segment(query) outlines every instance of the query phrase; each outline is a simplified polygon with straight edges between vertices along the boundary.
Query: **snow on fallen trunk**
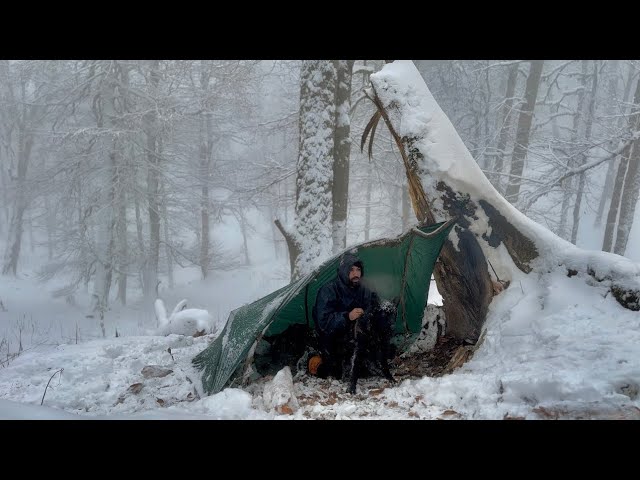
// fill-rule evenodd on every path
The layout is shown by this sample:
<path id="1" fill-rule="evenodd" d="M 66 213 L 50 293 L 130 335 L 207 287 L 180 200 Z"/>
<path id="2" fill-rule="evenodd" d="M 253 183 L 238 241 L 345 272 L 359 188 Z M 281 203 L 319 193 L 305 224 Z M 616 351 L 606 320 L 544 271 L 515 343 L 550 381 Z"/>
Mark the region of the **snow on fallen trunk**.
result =
<path id="1" fill-rule="evenodd" d="M 544 274 L 560 268 L 569 276 L 577 275 L 584 276 L 587 282 L 596 281 L 608 287 L 620 304 L 632 310 L 640 310 L 640 265 L 618 255 L 581 249 L 562 239 L 524 215 L 502 197 L 489 182 L 467 149 L 448 118 L 438 105 L 412 61 L 396 61 L 371 76 L 372 90 L 369 95 L 378 98 L 406 149 L 410 165 L 417 172 L 434 220 L 443 222 L 454 216 L 458 218 L 458 225 L 450 235 L 454 248 L 458 248 L 460 236 L 472 232 L 484 255 L 491 263 L 502 280 L 514 280 L 524 273 Z"/>

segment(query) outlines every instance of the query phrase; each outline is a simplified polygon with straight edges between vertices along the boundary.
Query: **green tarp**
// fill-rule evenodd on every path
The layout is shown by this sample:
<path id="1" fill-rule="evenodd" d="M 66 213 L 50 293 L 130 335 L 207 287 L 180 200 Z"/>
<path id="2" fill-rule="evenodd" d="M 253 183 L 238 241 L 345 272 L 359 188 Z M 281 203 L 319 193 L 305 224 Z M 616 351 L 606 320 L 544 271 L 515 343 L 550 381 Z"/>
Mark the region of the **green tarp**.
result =
<path id="1" fill-rule="evenodd" d="M 396 333 L 414 338 L 420 331 L 433 269 L 443 244 L 453 225 L 453 221 L 427 226 L 417 227 L 396 238 L 372 241 L 352 247 L 329 259 L 306 276 L 252 303 L 232 311 L 222 332 L 208 347 L 193 359 L 194 365 L 203 371 L 202 383 L 205 390 L 210 394 L 219 392 L 241 375 L 247 361 L 251 361 L 253 351 L 261 338 L 271 338 L 276 337 L 297 324 L 308 327 L 310 332 L 314 329 L 312 310 L 318 289 L 328 281 L 336 277 L 340 256 L 346 252 L 355 253 L 363 260 L 366 284 L 378 293 L 381 299 L 398 301 L 398 311 L 395 328 Z"/>

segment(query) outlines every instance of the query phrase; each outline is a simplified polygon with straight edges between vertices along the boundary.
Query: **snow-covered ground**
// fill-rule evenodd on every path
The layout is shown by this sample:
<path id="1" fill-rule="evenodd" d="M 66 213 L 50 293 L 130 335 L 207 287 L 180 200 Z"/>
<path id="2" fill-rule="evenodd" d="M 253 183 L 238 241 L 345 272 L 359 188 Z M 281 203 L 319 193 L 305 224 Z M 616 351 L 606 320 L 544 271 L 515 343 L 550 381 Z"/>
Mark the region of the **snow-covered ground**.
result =
<path id="1" fill-rule="evenodd" d="M 0 368 L 0 418 L 109 418 L 188 419 L 209 418 L 232 419 L 348 419 L 401 419 L 604 418 L 640 418 L 640 313 L 623 309 L 604 289 L 596 296 L 579 276 L 551 275 L 539 282 L 531 275 L 520 278 L 492 302 L 484 340 L 474 357 L 461 368 L 443 377 L 406 380 L 393 387 L 381 378 L 360 379 L 356 396 L 348 395 L 340 381 L 295 377 L 291 388 L 283 378 L 225 390 L 207 397 L 202 390 L 199 373 L 191 366 L 191 359 L 214 338 L 214 334 L 197 337 L 178 335 L 160 336 L 139 334 L 58 344 L 45 344 L 23 352 Z M 2 295 L 10 299 L 8 284 L 21 293 L 35 287 L 29 280 L 2 280 Z M 53 317 L 61 319 L 66 309 L 73 316 L 73 307 L 47 299 Z M 251 285 L 255 272 L 248 268 L 233 274 L 239 284 Z M 13 315 L 11 309 L 28 311 L 29 304 L 18 305 L 12 299 L 10 312 L 0 312 L 3 326 Z M 283 408 L 274 398 L 292 392 L 293 407 Z M 212 281 L 210 288 L 229 281 L 224 275 Z M 138 323 L 133 313 L 128 323 L 134 326 Z M 203 287 L 191 284 L 193 292 Z M 121 322 L 126 323 L 123 310 Z"/>

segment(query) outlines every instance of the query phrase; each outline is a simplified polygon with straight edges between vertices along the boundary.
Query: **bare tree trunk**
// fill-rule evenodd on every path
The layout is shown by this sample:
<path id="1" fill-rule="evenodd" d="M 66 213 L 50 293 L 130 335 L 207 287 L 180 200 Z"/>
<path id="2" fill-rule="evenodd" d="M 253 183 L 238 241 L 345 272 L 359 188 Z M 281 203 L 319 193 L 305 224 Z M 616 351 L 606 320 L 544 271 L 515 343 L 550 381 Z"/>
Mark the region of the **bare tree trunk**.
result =
<path id="1" fill-rule="evenodd" d="M 586 143 L 590 140 L 594 115 L 595 115 L 595 106 L 598 84 L 598 62 L 593 60 L 592 88 L 589 99 L 589 103 L 587 113 L 587 117 L 584 122 L 585 126 L 584 139 Z M 577 244 L 577 235 L 580 219 L 580 212 L 585 182 L 586 174 L 582 172 L 579 176 L 578 188 L 576 194 L 577 196 L 573 212 L 573 220 L 571 238 L 573 244 Z M 584 153 L 580 155 L 580 165 L 583 165 L 589 160 Z M 584 70 L 586 70 L 588 61 L 583 61 Z"/>
<path id="2" fill-rule="evenodd" d="M 605 181 L 599 203 L 596 218 L 594 222 L 594 226 L 599 227 L 601 224 L 605 206 L 607 201 L 612 198 L 613 184 L 618 160 L 617 158 L 609 162 Z M 617 86 L 618 82 L 617 77 L 619 66 L 619 61 L 615 60 L 611 62 L 611 68 L 612 72 L 609 83 L 609 106 L 607 110 L 609 114 L 615 113 L 614 99 L 618 99 L 617 92 Z M 631 88 L 631 84 L 634 72 L 634 68 L 630 68 L 628 72 L 627 80 L 624 85 L 623 104 L 627 103 Z M 621 127 L 623 123 L 623 117 L 621 116 L 618 122 L 618 126 Z"/>
<path id="3" fill-rule="evenodd" d="M 371 217 L 371 192 L 372 188 L 371 169 L 368 169 L 367 178 L 366 198 L 365 200 L 366 204 L 365 209 L 364 241 L 368 241 L 370 237 Z"/>
<path id="4" fill-rule="evenodd" d="M 614 238 L 622 193 L 624 189 L 625 182 L 632 144 L 630 144 L 621 154 L 617 172 L 606 224 L 602 250 L 609 252 L 613 251 Z M 640 125 L 640 113 L 638 109 L 640 105 L 640 81 L 637 81 L 634 97 L 634 103 L 631 114 L 629 118 L 629 132 L 632 136 L 637 132 Z"/>
<path id="5" fill-rule="evenodd" d="M 639 169 L 640 161 L 640 141 L 636 139 L 633 145 L 632 152 L 629 160 L 620 203 L 620 213 L 614 250 L 614 254 L 625 255 L 627 244 L 633 221 L 640 190 L 640 173 Z"/>
<path id="6" fill-rule="evenodd" d="M 4 215 L 4 221 L 0 223 L 9 226 L 11 217 L 9 195 L 9 190 L 11 182 L 10 160 L 13 128 L 9 128 L 10 119 L 6 117 L 9 109 L 3 108 L 0 112 L 0 121 L 6 120 L 0 123 L 1 130 L 0 133 L 0 140 L 2 144 L 0 146 L 0 187 L 2 191 L 2 199 L 0 206 Z M 10 65 L 8 60 L 0 60 L 0 75 L 6 78 L 7 85 L 3 85 L 0 93 L 4 98 L 4 92 L 5 86 L 12 96 L 10 77 Z"/>
<path id="7" fill-rule="evenodd" d="M 23 121 L 19 124 L 18 137 L 18 157 L 17 172 L 15 180 L 15 194 L 14 209 L 10 224 L 7 245 L 4 257 L 4 264 L 2 272 L 5 275 L 10 273 L 16 276 L 21 247 L 23 231 L 23 218 L 27 207 L 26 188 L 26 178 L 33 145 L 33 135 L 26 132 L 25 119 L 26 115 L 23 115 Z"/>
<path id="8" fill-rule="evenodd" d="M 162 189 L 162 205 L 163 231 L 165 246 L 165 254 L 167 262 L 167 271 L 169 288 L 174 289 L 173 257 L 171 247 L 171 240 L 169 230 L 169 221 L 167 205 L 167 199 L 165 189 L 165 184 L 163 183 L 161 187 Z"/>
<path id="9" fill-rule="evenodd" d="M 287 201 L 284 206 L 284 218 L 285 224 L 289 224 L 289 206 Z M 285 199 L 289 197 L 289 182 L 285 181 L 284 184 L 284 197 Z"/>
<path id="10" fill-rule="evenodd" d="M 98 314 L 103 337 L 106 337 L 104 318 L 108 305 L 109 296 L 112 279 L 114 242 L 115 212 L 114 204 L 116 188 L 118 158 L 117 160 L 118 139 L 116 134 L 112 139 L 107 140 L 108 155 L 105 159 L 100 206 L 101 210 L 97 217 L 96 268 L 93 297 L 93 310 Z M 97 126 L 109 129 L 116 129 L 116 90 L 119 83 L 117 76 L 118 66 L 116 62 L 108 62 L 106 77 L 103 81 L 102 91 L 100 93 L 102 110 L 98 115 L 99 121 Z"/>
<path id="11" fill-rule="evenodd" d="M 299 245 L 292 234 L 286 230 L 280 221 L 277 218 L 274 223 L 281 233 L 285 239 L 287 246 L 289 254 L 290 265 L 290 269 L 292 280 L 294 279 L 296 260 L 300 254 L 301 249 Z"/>
<path id="12" fill-rule="evenodd" d="M 28 216 L 27 221 L 29 235 L 29 239 L 30 253 L 34 254 L 35 248 L 35 243 L 33 231 L 33 223 L 32 219 Z"/>
<path id="13" fill-rule="evenodd" d="M 79 178 L 74 179 L 75 187 L 77 190 L 77 201 L 76 205 L 77 209 L 77 224 L 82 232 L 81 236 L 86 243 L 87 241 L 87 233 L 88 227 L 84 213 L 84 208 L 82 190 L 82 184 Z M 84 245 L 80 253 L 81 262 L 83 266 L 82 276 L 82 280 L 85 294 L 89 294 L 89 283 L 91 278 L 92 262 L 89 258 L 88 247 L 87 249 Z M 70 228 L 68 222 L 64 225 L 67 229 Z"/>
<path id="14" fill-rule="evenodd" d="M 274 257 L 279 260 L 280 257 L 280 250 L 278 247 L 278 243 L 277 228 L 274 223 L 271 227 L 272 235 L 272 239 L 274 250 Z M 276 218 L 276 211 L 273 205 L 269 205 L 269 218 Z"/>
<path id="15" fill-rule="evenodd" d="M 509 139 L 509 133 L 511 129 L 511 124 L 514 95 L 516 91 L 516 83 L 518 79 L 518 70 L 520 67 L 520 63 L 514 63 L 509 69 L 509 76 L 507 79 L 507 90 L 504 95 L 504 103 L 502 107 L 502 124 L 500 127 L 500 133 L 498 137 L 498 146 L 496 150 L 496 160 L 493 169 L 494 173 L 489 176 L 489 179 L 499 192 L 503 192 L 502 183 L 502 170 L 504 163 L 505 150 Z"/>
<path id="16" fill-rule="evenodd" d="M 238 216 L 239 222 L 243 239 L 243 251 L 245 259 L 245 265 L 247 266 L 251 265 L 248 246 L 247 232 L 246 223 L 246 219 L 244 213 L 239 209 Z"/>
<path id="17" fill-rule="evenodd" d="M 118 209 L 117 222 L 116 224 L 118 245 L 117 249 L 118 273 L 118 291 L 117 298 L 122 305 L 126 305 L 127 281 L 127 258 L 128 254 L 127 243 L 127 239 L 126 200 L 126 195 L 122 188 L 119 187 L 117 197 Z"/>
<path id="18" fill-rule="evenodd" d="M 490 115 L 491 93 L 491 88 L 490 73 L 487 62 L 485 69 L 485 89 L 482 91 L 483 97 L 486 92 L 486 98 L 483 98 L 484 108 L 483 116 L 484 118 L 484 138 L 482 144 L 483 153 L 482 158 L 482 168 L 486 169 L 490 164 L 490 157 L 486 156 L 489 151 L 490 133 L 489 129 L 490 127 Z"/>
<path id="19" fill-rule="evenodd" d="M 145 248 L 143 236 L 143 225 L 140 207 L 139 197 L 136 194 L 134 197 L 135 208 L 136 226 L 136 231 L 140 258 L 146 258 Z"/>
<path id="20" fill-rule="evenodd" d="M 23 193 L 17 193 L 16 197 L 14 210 L 9 227 L 9 233 L 7 245 L 5 252 L 4 264 L 2 273 L 6 275 L 10 273 L 16 276 L 17 270 L 17 266 L 20 253 L 23 230 L 23 218 L 26 207 Z"/>
<path id="21" fill-rule="evenodd" d="M 0 160 L 0 188 L 2 191 L 2 200 L 1 204 L 4 215 L 4 220 L 0 219 L 0 234 L 3 234 L 2 225 L 8 225 L 10 217 L 9 212 L 9 202 L 8 193 L 9 183 L 7 180 L 7 175 L 5 172 L 5 168 L 3 163 L 2 158 L 7 158 L 5 154 Z M 4 140 L 8 145 L 11 140 L 10 138 L 5 138 Z M 0 154 L 4 153 L 0 148 Z"/>
<path id="22" fill-rule="evenodd" d="M 629 155 L 631 151 L 631 146 L 629 146 L 621 153 L 616 176 L 612 197 L 608 213 L 603 242 L 602 250 L 608 252 L 613 252 L 614 236 L 618 220 L 618 216 L 621 196 L 623 190 L 625 177 L 627 169 Z"/>
<path id="23" fill-rule="evenodd" d="M 118 239 L 118 252 L 116 256 L 118 260 L 118 293 L 117 298 L 123 306 L 127 304 L 127 216 L 127 210 L 125 202 L 119 201 L 118 218 L 116 222 L 116 226 Z"/>
<path id="24" fill-rule="evenodd" d="M 53 258 L 53 254 L 55 249 L 55 231 L 56 227 L 55 220 L 55 212 L 52 211 L 49 195 L 45 195 L 44 200 L 46 220 L 47 244 L 48 259 L 50 262 Z"/>
<path id="25" fill-rule="evenodd" d="M 585 62 L 583 60 L 582 67 L 582 73 L 580 77 L 580 84 L 581 88 L 578 93 L 578 98 L 576 111 L 573 117 L 573 125 L 571 139 L 571 143 L 574 147 L 574 152 L 578 150 L 577 144 L 578 142 L 585 108 L 586 72 Z M 568 219 L 571 200 L 574 194 L 574 190 L 573 186 L 576 180 L 574 176 L 572 176 L 562 182 L 563 191 L 563 200 L 561 208 L 561 215 L 558 233 L 562 238 L 569 240 L 570 236 L 568 226 Z M 573 153 L 567 163 L 567 169 L 571 169 L 576 167 L 578 163 Z"/>
<path id="26" fill-rule="evenodd" d="M 103 189 L 103 213 L 100 215 L 96 246 L 98 254 L 93 293 L 94 302 L 93 310 L 98 313 L 103 337 L 106 337 L 106 333 L 104 319 L 108 304 L 109 295 L 112 281 L 115 219 L 114 210 L 115 188 L 116 152 L 116 140 L 113 140 L 112 150 L 109 154 L 108 163 L 105 167 L 105 178 Z"/>
<path id="27" fill-rule="evenodd" d="M 480 117 L 477 111 L 474 109 L 473 119 L 474 117 L 473 140 L 473 148 L 476 153 L 476 157 L 474 157 L 478 163 L 478 165 L 482 167 L 482 160 L 477 160 L 480 156 L 481 152 L 480 141 L 480 132 L 481 124 Z"/>
<path id="28" fill-rule="evenodd" d="M 346 229 L 349 183 L 349 162 L 351 145 L 350 130 L 350 120 L 352 75 L 354 60 L 335 60 L 334 64 L 336 75 L 335 102 L 336 106 L 334 140 L 334 153 L 332 195 L 333 208 L 332 213 L 332 227 L 333 253 L 343 250 L 346 246 Z"/>
<path id="29" fill-rule="evenodd" d="M 160 159 L 158 152 L 158 141 L 159 129 L 157 115 L 154 108 L 150 108 L 143 121 L 146 138 L 147 164 L 147 196 L 149 223 L 149 248 L 145 271 L 146 277 L 144 284 L 144 294 L 147 304 L 151 304 L 155 296 L 155 290 L 157 286 L 160 240 L 159 191 Z M 152 93 L 157 95 L 160 78 L 158 60 L 153 60 L 149 66 L 149 86 Z"/>
<path id="30" fill-rule="evenodd" d="M 201 234 L 200 239 L 201 243 L 200 256 L 200 265 L 203 279 L 207 278 L 210 268 L 210 216 L 209 205 L 210 201 L 209 192 L 209 185 L 210 163 L 209 140 L 208 136 L 211 122 L 210 115 L 207 114 L 205 119 L 201 119 L 200 156 L 200 177 L 202 181 L 201 186 L 201 202 L 200 206 L 201 220 Z"/>
<path id="31" fill-rule="evenodd" d="M 525 105 L 523 106 L 519 116 L 516 138 L 512 159 L 510 174 L 506 192 L 506 197 L 511 203 L 515 204 L 518 199 L 525 159 L 528 148 L 530 131 L 544 62 L 543 60 L 533 60 L 530 64 L 530 69 L 526 84 L 525 93 Z"/>

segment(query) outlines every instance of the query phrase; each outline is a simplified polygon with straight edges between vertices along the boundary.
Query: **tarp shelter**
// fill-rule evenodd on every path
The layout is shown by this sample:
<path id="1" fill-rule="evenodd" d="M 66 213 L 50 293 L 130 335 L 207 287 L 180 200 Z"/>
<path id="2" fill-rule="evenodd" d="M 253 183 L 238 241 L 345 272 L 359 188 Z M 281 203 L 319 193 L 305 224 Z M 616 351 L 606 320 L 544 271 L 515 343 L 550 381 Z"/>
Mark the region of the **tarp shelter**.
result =
<path id="1" fill-rule="evenodd" d="M 314 337 L 315 330 L 312 313 L 318 289 L 327 282 L 335 278 L 341 255 L 348 252 L 356 253 L 364 263 L 363 282 L 378 293 L 381 299 L 393 301 L 399 306 L 395 326 L 396 337 L 414 340 L 421 329 L 433 269 L 443 244 L 455 222 L 451 220 L 445 223 L 416 227 L 395 238 L 370 241 L 351 247 L 329 259 L 306 276 L 254 302 L 232 311 L 222 332 L 208 347 L 193 359 L 193 364 L 203 372 L 202 385 L 209 394 L 216 393 L 240 380 L 254 359 L 262 358 L 261 365 L 268 365 L 287 363 L 303 354 L 307 342 Z M 283 342 L 285 338 L 294 340 L 295 345 L 291 349 L 291 343 Z M 278 346 L 289 346 L 278 351 Z M 410 342 L 404 342 L 405 348 Z"/>

